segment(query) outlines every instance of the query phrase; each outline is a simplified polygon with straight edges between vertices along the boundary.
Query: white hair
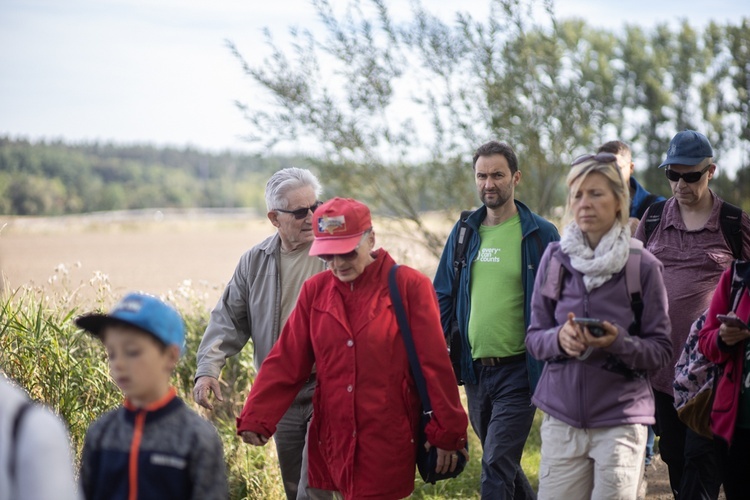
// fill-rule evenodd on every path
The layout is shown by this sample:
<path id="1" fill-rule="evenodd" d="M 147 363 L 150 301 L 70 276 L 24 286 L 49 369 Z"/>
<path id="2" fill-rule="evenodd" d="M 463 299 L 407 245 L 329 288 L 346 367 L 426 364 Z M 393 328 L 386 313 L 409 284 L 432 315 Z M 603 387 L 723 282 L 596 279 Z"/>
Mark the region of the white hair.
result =
<path id="1" fill-rule="evenodd" d="M 265 188 L 265 196 L 268 212 L 278 209 L 287 209 L 289 204 L 287 196 L 290 191 L 305 187 L 312 187 L 317 198 L 322 194 L 322 188 L 318 179 L 310 170 L 292 167 L 285 168 L 274 173 L 268 181 Z"/>

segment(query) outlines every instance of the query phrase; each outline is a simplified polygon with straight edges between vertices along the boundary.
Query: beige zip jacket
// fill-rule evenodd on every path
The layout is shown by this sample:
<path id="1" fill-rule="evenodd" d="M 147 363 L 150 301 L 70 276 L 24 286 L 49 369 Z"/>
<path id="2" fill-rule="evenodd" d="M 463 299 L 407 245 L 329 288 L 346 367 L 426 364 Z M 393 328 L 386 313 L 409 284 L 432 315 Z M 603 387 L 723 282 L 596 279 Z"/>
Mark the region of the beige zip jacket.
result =
<path id="1" fill-rule="evenodd" d="M 243 254 L 219 301 L 211 313 L 207 327 L 197 352 L 197 368 L 195 379 L 205 375 L 218 378 L 227 358 L 238 354 L 251 338 L 254 346 L 254 367 L 258 370 L 278 338 L 281 330 L 281 288 L 278 262 L 280 258 L 281 239 L 277 232 Z M 318 272 L 325 270 L 324 264 L 321 260 Z"/>

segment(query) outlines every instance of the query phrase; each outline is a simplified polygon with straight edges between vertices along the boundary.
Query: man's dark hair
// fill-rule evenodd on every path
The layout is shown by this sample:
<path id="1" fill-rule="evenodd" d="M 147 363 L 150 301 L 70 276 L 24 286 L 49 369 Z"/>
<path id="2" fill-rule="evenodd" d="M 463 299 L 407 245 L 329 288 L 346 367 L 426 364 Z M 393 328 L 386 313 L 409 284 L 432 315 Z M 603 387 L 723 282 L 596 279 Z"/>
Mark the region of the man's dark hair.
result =
<path id="1" fill-rule="evenodd" d="M 606 152 L 614 154 L 618 154 L 625 151 L 631 151 L 629 146 L 625 143 L 619 140 L 614 140 L 604 143 L 597 151 L 597 153 Z"/>
<path id="2" fill-rule="evenodd" d="M 473 158 L 473 169 L 475 169 L 477 160 L 481 157 L 486 157 L 496 155 L 501 155 L 505 157 L 508 163 L 511 174 L 514 174 L 518 169 L 518 161 L 515 153 L 512 147 L 508 144 L 492 140 L 482 145 L 475 151 Z"/>

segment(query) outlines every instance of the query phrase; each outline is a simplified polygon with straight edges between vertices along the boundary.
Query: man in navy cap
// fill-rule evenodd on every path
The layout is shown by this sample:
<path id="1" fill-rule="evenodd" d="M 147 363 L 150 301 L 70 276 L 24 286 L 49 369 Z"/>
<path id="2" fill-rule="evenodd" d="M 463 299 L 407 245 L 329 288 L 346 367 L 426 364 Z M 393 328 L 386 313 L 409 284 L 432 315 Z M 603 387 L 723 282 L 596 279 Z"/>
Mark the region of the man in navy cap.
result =
<path id="1" fill-rule="evenodd" d="M 676 498 L 717 498 L 721 482 L 713 440 L 701 436 L 686 426 L 679 418 L 674 406 L 673 387 L 675 366 L 692 324 L 708 306 L 723 270 L 736 258 L 729 241 L 722 232 L 720 221 L 728 206 L 708 186 L 718 167 L 713 161 L 714 152 L 707 138 L 697 131 L 685 130 L 673 136 L 665 159 L 659 167 L 664 167 L 673 195 L 667 202 L 653 204 L 644 215 L 634 235 L 664 264 L 664 280 L 669 300 L 669 314 L 672 326 L 673 356 L 672 363 L 650 376 L 656 404 L 656 429 L 660 436 L 659 446 L 661 457 L 668 466 L 671 487 Z M 741 258 L 750 259 L 750 218 L 734 206 L 740 221 L 742 233 Z"/>

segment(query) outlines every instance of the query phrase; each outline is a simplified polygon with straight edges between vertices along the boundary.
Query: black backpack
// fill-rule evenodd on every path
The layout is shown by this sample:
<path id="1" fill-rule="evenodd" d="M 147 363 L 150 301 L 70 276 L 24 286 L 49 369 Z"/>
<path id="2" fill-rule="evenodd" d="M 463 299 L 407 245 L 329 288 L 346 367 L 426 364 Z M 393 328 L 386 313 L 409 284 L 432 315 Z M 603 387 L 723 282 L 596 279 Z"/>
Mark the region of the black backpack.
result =
<path id="1" fill-rule="evenodd" d="M 720 210 L 720 227 L 726 241 L 733 255 L 734 259 L 741 259 L 742 255 L 742 209 L 727 202 L 723 201 Z M 666 201 L 661 201 L 653 204 L 649 209 L 645 222 L 645 240 L 646 244 L 661 220 L 663 211 Z"/>

